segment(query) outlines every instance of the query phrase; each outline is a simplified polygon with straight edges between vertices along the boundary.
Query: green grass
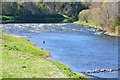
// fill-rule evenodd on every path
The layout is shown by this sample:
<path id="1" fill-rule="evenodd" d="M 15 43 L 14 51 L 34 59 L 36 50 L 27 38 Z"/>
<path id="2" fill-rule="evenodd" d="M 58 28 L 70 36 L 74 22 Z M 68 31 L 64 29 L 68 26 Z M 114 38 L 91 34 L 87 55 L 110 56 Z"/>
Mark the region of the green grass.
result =
<path id="1" fill-rule="evenodd" d="M 45 57 L 49 57 L 50 56 L 49 52 L 46 51 L 39 48 L 35 47 L 33 43 L 28 41 L 21 38 L 17 38 L 12 36 L 4 35 L 2 37 L 4 40 L 5 44 L 3 45 L 5 49 L 10 50 L 18 51 L 23 52 L 30 53 L 36 55 Z"/>
<path id="2" fill-rule="evenodd" d="M 52 61 L 47 59 L 43 57 L 43 55 L 46 56 L 50 55 L 47 51 L 43 50 L 40 49 L 34 46 L 33 47 L 33 43 L 25 40 L 21 38 L 10 36 L 3 34 L 2 38 L 1 36 L 0 39 L 0 43 L 3 44 L 2 47 L 2 78 L 84 78 L 83 75 L 76 73 L 71 72 L 70 68 L 64 65 L 57 62 Z"/>
<path id="3" fill-rule="evenodd" d="M 72 21 L 69 19 L 65 19 L 61 22 L 66 23 Z"/>
<path id="4" fill-rule="evenodd" d="M 77 24 L 82 24 L 91 26 L 95 26 L 95 23 L 89 20 L 88 23 L 85 21 L 79 21 L 73 22 Z"/>
<path id="5" fill-rule="evenodd" d="M 2 16 L 5 18 L 9 19 L 13 19 L 15 17 L 11 16 Z"/>
<path id="6" fill-rule="evenodd" d="M 5 18 L 8 20 L 12 19 L 13 21 L 14 17 L 12 16 L 0 16 L 0 19 Z"/>
<path id="7" fill-rule="evenodd" d="M 70 19 L 70 17 L 66 15 L 62 14 L 63 17 L 67 19 Z"/>
<path id="8" fill-rule="evenodd" d="M 84 21 L 76 21 L 73 23 L 78 24 L 87 25 L 91 27 L 96 28 L 103 30 L 102 26 L 98 25 L 95 24 L 92 20 L 88 20 L 88 22 Z"/>
<path id="9" fill-rule="evenodd" d="M 0 21 L 1 19 L 3 23 L 12 22 L 14 22 L 15 17 L 16 17 L 18 16 L 13 17 L 15 16 L 0 16 Z"/>
<path id="10" fill-rule="evenodd" d="M 68 16 L 64 14 L 59 14 L 61 15 L 65 18 L 62 22 L 64 23 L 69 22 L 72 20 L 71 17 Z"/>

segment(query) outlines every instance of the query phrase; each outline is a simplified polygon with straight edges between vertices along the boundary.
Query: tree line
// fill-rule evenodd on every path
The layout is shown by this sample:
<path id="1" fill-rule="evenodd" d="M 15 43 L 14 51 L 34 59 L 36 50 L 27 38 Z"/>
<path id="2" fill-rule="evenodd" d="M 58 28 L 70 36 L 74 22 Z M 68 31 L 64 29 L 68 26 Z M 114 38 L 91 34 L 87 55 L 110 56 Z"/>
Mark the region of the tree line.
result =
<path id="1" fill-rule="evenodd" d="M 65 17 L 61 15 L 65 15 L 73 19 L 77 20 L 78 18 L 78 16 L 79 12 L 83 10 L 83 9 L 87 9 L 88 7 L 88 3 L 74 2 L 2 2 L 2 15 L 5 16 L 12 16 L 15 17 L 16 15 L 18 20 L 24 19 L 22 20 L 32 20 L 39 19 L 43 18 L 41 19 L 52 18 L 63 18 Z"/>
<path id="2" fill-rule="evenodd" d="M 120 2 L 93 2 L 91 3 L 90 4 L 89 9 L 81 11 L 79 14 L 79 21 L 85 21 L 86 23 L 90 23 L 92 22 L 94 26 L 99 27 L 104 30 L 110 33 L 115 33 L 117 28 L 118 30 L 116 31 L 120 31 L 120 14 L 119 16 L 120 11 L 119 13 Z"/>
<path id="3" fill-rule="evenodd" d="M 78 20 L 81 22 L 84 22 L 101 29 L 111 33 L 115 33 L 117 31 L 119 34 L 120 20 L 120 14 L 119 16 L 120 10 L 120 2 L 2 2 L 2 18 L 3 20 L 10 19 L 14 19 L 14 23 L 15 22 L 18 20 L 23 20 L 23 22 L 39 22 L 39 21 L 44 22 L 48 22 L 50 21 L 55 22 L 64 21 L 62 20 L 67 19 L 67 21 L 71 21 L 72 22 Z"/>

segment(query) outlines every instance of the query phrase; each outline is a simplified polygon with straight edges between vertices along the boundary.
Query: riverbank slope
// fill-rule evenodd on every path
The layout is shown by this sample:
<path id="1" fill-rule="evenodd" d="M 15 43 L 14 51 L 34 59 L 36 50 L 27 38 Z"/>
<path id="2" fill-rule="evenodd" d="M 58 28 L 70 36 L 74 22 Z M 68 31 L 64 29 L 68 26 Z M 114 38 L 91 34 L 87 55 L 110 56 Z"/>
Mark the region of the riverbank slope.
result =
<path id="1" fill-rule="evenodd" d="M 90 3 L 89 8 L 85 10 L 82 10 L 79 14 L 78 16 L 79 20 L 77 23 L 79 23 L 83 24 L 88 25 L 97 29 L 100 29 L 104 31 L 104 34 L 106 34 L 110 36 L 120 36 L 120 15 L 118 14 L 119 12 L 118 6 L 120 6 L 120 2 L 109 3 L 107 2 L 98 2 L 100 3 L 94 2 L 96 3 L 92 2 L 94 3 Z"/>
<path id="2" fill-rule="evenodd" d="M 120 37 L 120 35 L 118 35 L 113 32 L 109 32 L 104 30 L 105 29 L 101 27 L 103 26 L 96 26 L 96 24 L 90 20 L 87 21 L 89 22 L 83 21 L 78 21 L 72 22 L 76 24 L 86 25 L 93 28 L 102 30 L 103 31 L 105 32 L 103 33 L 109 36 L 116 37 Z"/>
<path id="3" fill-rule="evenodd" d="M 70 70 L 70 68 L 60 63 L 49 60 L 45 58 L 51 56 L 50 53 L 44 50 L 38 48 L 34 46 L 35 45 L 31 42 L 18 37 L 11 36 L 9 35 L 3 34 L 1 38 L 0 39 L 0 44 L 2 44 L 2 78 L 84 78 L 84 76 L 82 74 L 74 73 Z"/>

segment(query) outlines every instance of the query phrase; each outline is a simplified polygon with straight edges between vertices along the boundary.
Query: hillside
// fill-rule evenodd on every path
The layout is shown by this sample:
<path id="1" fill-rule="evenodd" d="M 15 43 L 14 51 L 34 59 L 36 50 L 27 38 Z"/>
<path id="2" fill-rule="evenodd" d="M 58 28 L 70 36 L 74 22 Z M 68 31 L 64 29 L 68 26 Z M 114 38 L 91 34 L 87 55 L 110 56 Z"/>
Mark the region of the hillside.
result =
<path id="1" fill-rule="evenodd" d="M 67 19 L 68 22 L 72 22 L 78 19 L 77 17 L 80 11 L 82 11 L 84 9 L 88 8 L 88 3 L 74 2 L 65 3 L 64 1 L 64 3 L 60 2 L 21 2 L 23 3 L 19 2 L 2 2 L 2 17 L 3 23 L 5 20 L 9 20 L 5 22 L 10 22 L 11 19 L 11 22 L 46 22 L 44 23 L 49 22 L 61 22 L 65 19 Z M 65 15 L 68 17 L 63 16 Z"/>
<path id="2" fill-rule="evenodd" d="M 120 2 L 94 2 L 90 4 L 89 9 L 81 11 L 79 14 L 79 21 L 77 23 L 88 25 L 92 27 L 100 29 L 106 32 L 105 34 L 111 35 L 114 36 L 119 36 L 120 34 L 120 16 L 119 12 L 120 12 L 119 10 Z"/>

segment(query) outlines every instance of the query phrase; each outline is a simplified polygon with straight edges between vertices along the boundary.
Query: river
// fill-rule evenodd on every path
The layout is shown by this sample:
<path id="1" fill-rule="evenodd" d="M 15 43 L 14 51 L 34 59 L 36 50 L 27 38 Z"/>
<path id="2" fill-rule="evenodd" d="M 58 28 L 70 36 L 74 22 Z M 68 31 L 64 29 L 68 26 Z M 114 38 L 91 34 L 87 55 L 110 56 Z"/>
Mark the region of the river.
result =
<path id="1" fill-rule="evenodd" d="M 0 25 L 3 26 L 3 32 L 7 32 L 12 35 L 26 36 L 30 37 L 28 39 L 36 44 L 36 46 L 37 46 L 46 50 L 50 52 L 52 55 L 53 56 L 48 59 L 62 63 L 70 67 L 73 72 L 80 72 L 98 69 L 114 69 L 118 68 L 118 39 L 103 34 L 102 31 L 96 29 L 90 28 L 87 26 L 80 25 L 71 23 L 57 24 L 52 24 L 48 23 L 50 24 L 4 24 Z M 118 71 L 113 71 L 115 72 L 108 72 L 96 73 L 88 75 L 86 76 L 92 78 L 96 77 L 103 78 L 118 78 Z M 43 44 L 43 41 L 45 41 L 45 44 Z"/>

